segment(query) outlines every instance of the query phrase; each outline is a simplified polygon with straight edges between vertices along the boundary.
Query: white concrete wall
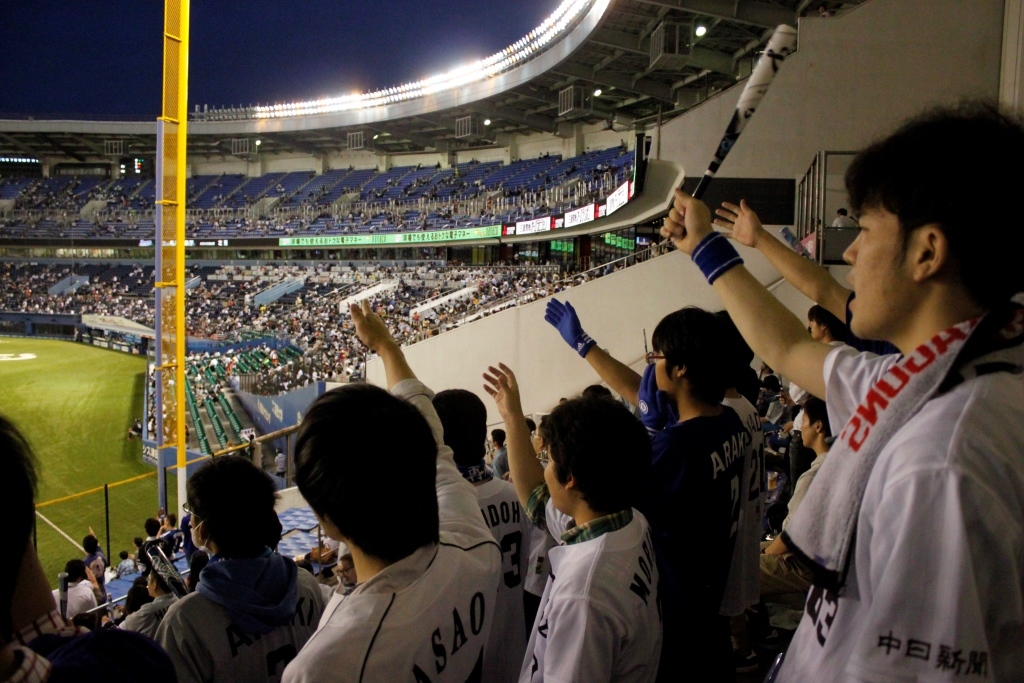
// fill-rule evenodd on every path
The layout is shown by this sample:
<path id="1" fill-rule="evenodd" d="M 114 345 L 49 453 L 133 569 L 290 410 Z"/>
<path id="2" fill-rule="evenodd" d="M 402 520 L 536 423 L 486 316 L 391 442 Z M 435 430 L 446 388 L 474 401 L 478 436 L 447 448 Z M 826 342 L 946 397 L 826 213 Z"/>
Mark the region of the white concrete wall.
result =
<path id="1" fill-rule="evenodd" d="M 192 176 L 207 175 L 236 174 L 247 174 L 248 170 L 248 163 L 244 160 L 231 158 L 221 159 L 219 157 L 211 158 L 191 157 L 190 162 Z"/>
<path id="2" fill-rule="evenodd" d="M 382 168 L 384 157 L 376 155 L 371 151 L 357 151 L 351 152 L 345 151 L 330 154 L 327 158 L 327 168 L 332 169 L 347 169 L 350 165 L 356 169 L 378 168 Z"/>
<path id="3" fill-rule="evenodd" d="M 809 18 L 800 20 L 798 52 L 786 61 L 754 117 L 718 173 L 728 177 L 802 177 L 818 150 L 856 150 L 892 129 L 897 123 L 929 106 L 955 102 L 960 96 L 996 98 L 999 92 L 1004 0 L 873 0 L 838 18 Z M 689 175 L 702 174 L 733 112 L 744 81 L 662 127 L 661 157 L 681 164 Z M 954 172 L 967 172 L 971 169 L 950 169 Z"/>
<path id="4" fill-rule="evenodd" d="M 400 167 L 407 166 L 413 166 L 420 164 L 424 167 L 432 167 L 440 163 L 445 167 L 447 164 L 447 153 L 412 153 L 410 154 L 396 154 L 390 155 L 391 159 L 391 165 Z"/>
<path id="5" fill-rule="evenodd" d="M 499 147 L 497 148 L 466 150 L 461 150 L 457 152 L 457 163 L 463 163 L 468 162 L 474 159 L 482 163 L 500 161 L 507 164 L 510 156 L 508 147 Z"/>
<path id="6" fill-rule="evenodd" d="M 488 406 L 488 423 L 500 421 L 489 397 L 483 392 L 481 375 L 489 364 L 503 362 L 512 367 L 520 381 L 526 413 L 547 412 L 564 396 L 572 396 L 599 379 L 590 366 L 569 348 L 543 317 L 547 299 L 496 314 L 406 348 L 406 355 L 414 371 L 432 389 L 462 388 L 477 392 Z M 649 337 L 663 316 L 686 305 L 697 305 L 714 311 L 722 308 L 719 298 L 687 256 L 674 252 L 569 290 L 558 298 L 572 302 L 587 332 L 615 357 L 630 365 L 643 359 L 643 329 Z M 747 265 L 759 281 L 767 285 L 778 280 L 778 274 L 756 251 L 740 248 Z M 803 319 L 810 304 L 786 289 L 779 298 Z M 383 369 L 378 358 L 368 364 L 368 379 L 375 384 L 384 385 Z"/>
<path id="7" fill-rule="evenodd" d="M 263 157 L 260 158 L 263 173 L 269 173 L 303 171 L 315 171 L 319 167 L 320 161 L 316 158 L 307 154 L 300 155 L 278 155 Z"/>

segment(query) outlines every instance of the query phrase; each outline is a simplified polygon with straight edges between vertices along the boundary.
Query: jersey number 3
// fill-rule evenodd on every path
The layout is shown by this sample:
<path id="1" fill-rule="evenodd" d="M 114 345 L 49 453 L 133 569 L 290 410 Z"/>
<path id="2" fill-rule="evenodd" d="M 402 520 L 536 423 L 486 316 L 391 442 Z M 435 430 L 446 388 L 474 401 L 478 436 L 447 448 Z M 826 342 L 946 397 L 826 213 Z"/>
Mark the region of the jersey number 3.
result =
<path id="1" fill-rule="evenodd" d="M 504 583 L 509 588 L 513 588 L 521 584 L 522 578 L 520 574 L 520 561 L 522 541 L 522 534 L 519 530 L 505 535 L 500 542 L 503 559 L 507 556 L 511 562 L 511 567 L 508 571 L 504 572 Z"/>

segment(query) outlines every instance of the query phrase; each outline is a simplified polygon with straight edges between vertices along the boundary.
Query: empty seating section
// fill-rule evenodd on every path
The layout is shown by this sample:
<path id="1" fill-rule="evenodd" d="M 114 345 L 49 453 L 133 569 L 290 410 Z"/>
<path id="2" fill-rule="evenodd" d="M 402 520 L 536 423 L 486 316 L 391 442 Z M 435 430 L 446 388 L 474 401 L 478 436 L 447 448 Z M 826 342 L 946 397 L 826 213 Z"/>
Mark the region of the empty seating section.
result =
<path id="1" fill-rule="evenodd" d="M 206 238 L 396 232 L 511 222 L 528 213 L 565 210 L 608 193 L 631 176 L 633 153 L 618 146 L 563 159 L 559 154 L 505 163 L 498 161 L 460 163 L 451 168 L 398 166 L 382 172 L 375 169 L 332 169 L 318 175 L 310 171 L 272 172 L 257 178 L 236 174 L 194 176 L 188 179 L 189 237 Z M 44 179 L 0 178 L 0 199 L 15 199 L 16 207 L 50 212 L 25 219 L 0 218 L 0 237 L 31 237 L 77 239 L 110 238 L 152 239 L 155 229 L 151 214 L 154 204 L 155 182 L 131 175 L 122 179 L 62 177 Z M 108 205 L 98 218 L 89 220 L 67 212 L 77 212 L 91 199 L 104 199 Z M 501 201 L 501 210 L 489 211 L 493 198 Z M 276 200 L 257 206 L 264 197 Z M 467 200 L 478 202 L 471 209 Z"/>

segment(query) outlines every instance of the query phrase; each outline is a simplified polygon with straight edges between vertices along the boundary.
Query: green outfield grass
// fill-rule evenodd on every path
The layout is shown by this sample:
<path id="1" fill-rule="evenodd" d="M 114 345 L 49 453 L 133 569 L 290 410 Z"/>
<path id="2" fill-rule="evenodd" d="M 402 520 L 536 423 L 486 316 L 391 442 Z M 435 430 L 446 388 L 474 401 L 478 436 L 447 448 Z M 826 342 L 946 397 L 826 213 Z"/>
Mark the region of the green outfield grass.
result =
<path id="1" fill-rule="evenodd" d="M 36 501 L 42 503 L 155 471 L 142 461 L 140 441 L 125 438 L 135 416 L 142 416 L 146 362 L 144 357 L 68 342 L 0 336 L 0 413 L 9 418 L 25 433 L 38 458 L 40 481 Z M 131 538 L 143 535 L 142 522 L 157 512 L 157 478 L 151 477 L 110 489 L 110 539 L 114 565 L 120 550 L 134 551 Z M 91 526 L 106 551 L 104 495 L 101 491 L 39 508 L 40 512 L 79 544 Z M 57 575 L 67 560 L 82 556 L 78 549 L 44 522 L 37 518 L 38 551 L 44 568 L 55 587 Z M 173 507 L 176 501 L 174 477 L 167 484 Z M 36 356 L 20 360 L 3 359 L 24 354 Z"/>

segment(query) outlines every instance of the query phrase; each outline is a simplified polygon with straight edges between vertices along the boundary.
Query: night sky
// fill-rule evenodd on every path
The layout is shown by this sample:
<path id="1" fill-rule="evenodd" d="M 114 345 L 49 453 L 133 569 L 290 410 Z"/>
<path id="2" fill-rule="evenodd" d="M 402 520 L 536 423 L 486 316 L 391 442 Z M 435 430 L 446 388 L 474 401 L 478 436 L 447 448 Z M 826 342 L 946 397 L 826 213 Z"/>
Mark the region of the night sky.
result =
<path id="1" fill-rule="evenodd" d="M 441 72 L 465 62 L 491 55 L 525 35 L 557 7 L 560 0 L 449 0 L 358 2 L 351 0 L 192 0 L 189 100 L 191 111 L 195 104 L 231 105 L 293 101 L 397 85 Z M 164 3 L 158 0 L 14 0 L 5 3 L 0 22 L 0 114 L 149 118 L 158 116 L 162 67 L 161 39 Z"/>

